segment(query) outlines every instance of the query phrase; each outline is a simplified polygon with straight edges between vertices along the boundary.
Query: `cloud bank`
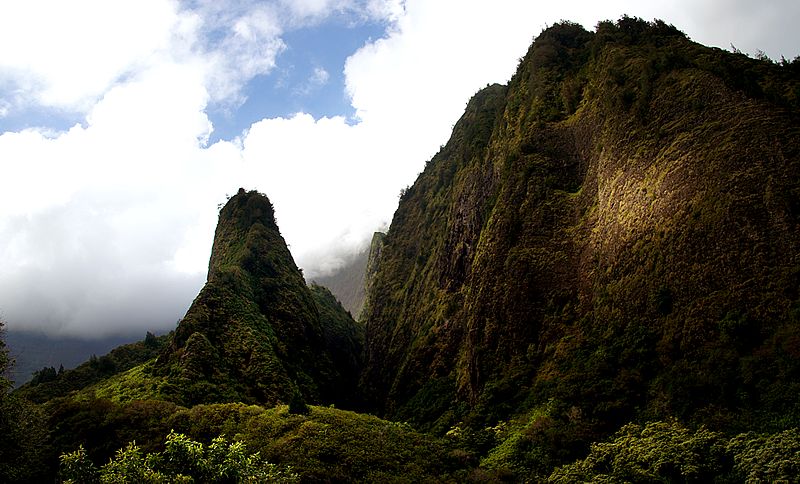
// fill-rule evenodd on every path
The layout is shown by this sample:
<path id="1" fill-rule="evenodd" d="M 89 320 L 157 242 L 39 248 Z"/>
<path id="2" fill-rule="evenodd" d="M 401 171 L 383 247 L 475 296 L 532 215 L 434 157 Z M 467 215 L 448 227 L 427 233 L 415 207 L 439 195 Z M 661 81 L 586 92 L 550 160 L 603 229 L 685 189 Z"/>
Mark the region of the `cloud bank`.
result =
<path id="1" fill-rule="evenodd" d="M 325 0 L 236 2 L 150 0 L 109 4 L 103 1 L 52 2 L 24 0 L 4 3 L 0 8 L 0 45 L 20 47 L 0 49 L 0 313 L 12 328 L 41 329 L 54 334 L 97 336 L 173 327 L 204 282 L 218 206 L 240 186 L 265 192 L 274 203 L 279 225 L 299 265 L 309 277 L 332 270 L 391 219 L 400 189 L 412 183 L 424 164 L 445 141 L 471 95 L 489 82 L 507 82 L 536 33 L 560 19 L 575 20 L 591 29 L 599 20 L 629 14 L 672 22 L 697 41 L 754 53 L 757 48 L 776 58 L 797 56 L 800 37 L 791 22 L 800 16 L 800 7 L 793 2 L 649 2 L 561 2 L 553 7 L 515 1 Z M 355 22 L 380 21 L 387 25 L 386 34 L 363 45 L 342 66 L 347 92 L 357 117 L 314 118 L 307 114 L 259 120 L 234 139 L 208 143 L 213 129 L 208 107 L 225 104 L 233 112 L 244 100 L 244 86 L 256 76 L 270 76 L 287 46 L 281 36 L 290 30 L 320 26 L 334 16 Z M 32 110 L 66 113 L 80 121 L 64 131 L 46 125 L 20 130 L 3 130 L 3 118 Z M 312 89 L 328 82 L 331 73 L 321 70 L 296 89 Z"/>

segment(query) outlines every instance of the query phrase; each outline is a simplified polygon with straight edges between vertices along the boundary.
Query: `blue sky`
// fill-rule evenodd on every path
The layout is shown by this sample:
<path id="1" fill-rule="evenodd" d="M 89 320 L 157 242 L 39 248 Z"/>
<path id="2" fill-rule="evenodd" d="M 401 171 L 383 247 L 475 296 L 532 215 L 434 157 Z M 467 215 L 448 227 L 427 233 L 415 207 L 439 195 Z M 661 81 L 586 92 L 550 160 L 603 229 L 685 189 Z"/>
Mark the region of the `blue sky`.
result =
<path id="1" fill-rule="evenodd" d="M 345 90 L 344 68 L 347 58 L 366 44 L 382 37 L 385 33 L 388 23 L 377 20 L 368 20 L 355 23 L 340 15 L 322 24 L 303 28 L 287 33 L 282 37 L 287 47 L 277 57 L 274 71 L 254 77 L 243 88 L 242 93 L 246 100 L 238 106 L 212 105 L 209 110 L 209 116 L 215 128 L 210 141 L 233 138 L 239 135 L 253 123 L 267 117 L 289 117 L 298 112 L 305 112 L 317 118 L 343 116 L 352 121 L 355 115 L 355 111 Z"/>
<path id="2" fill-rule="evenodd" d="M 792 58 L 800 54 L 800 3 L 795 1 L 695 0 L 636 2 L 631 0 L 538 2 L 511 0 L 193 0 L 144 0 L 111 2 L 106 0 L 9 0 L 0 6 L 0 315 L 11 328 L 40 329 L 52 334 L 95 335 L 169 329 L 181 317 L 204 282 L 219 203 L 240 187 L 265 192 L 274 203 L 279 224 L 296 260 L 308 277 L 335 270 L 391 220 L 400 190 L 411 183 L 446 139 L 469 98 L 487 83 L 507 82 L 532 40 L 544 27 L 565 18 L 592 28 L 600 20 L 628 15 L 665 19 L 702 44 Z"/>

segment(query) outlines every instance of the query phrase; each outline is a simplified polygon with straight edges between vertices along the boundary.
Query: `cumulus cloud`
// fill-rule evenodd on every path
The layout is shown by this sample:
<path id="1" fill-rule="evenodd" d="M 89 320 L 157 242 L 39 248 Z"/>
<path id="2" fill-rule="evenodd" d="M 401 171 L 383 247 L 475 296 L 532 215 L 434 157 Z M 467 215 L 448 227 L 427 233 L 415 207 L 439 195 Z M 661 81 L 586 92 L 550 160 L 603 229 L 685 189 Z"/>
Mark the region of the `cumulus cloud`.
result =
<path id="1" fill-rule="evenodd" d="M 797 56 L 798 33 L 784 28 L 798 7 L 788 1 L 761 5 L 756 13 L 745 1 L 733 9 L 719 2 L 563 2 L 545 5 L 506 0 L 480 2 L 408 0 L 310 0 L 298 2 L 144 1 L 110 5 L 103 1 L 51 2 L 25 0 L 0 6 L 0 45 L 19 45 L 19 49 L 0 49 L 0 108 L 10 112 L 26 104 L 81 112 L 83 122 L 59 133 L 44 128 L 0 133 L 0 308 L 10 327 L 34 327 L 64 334 L 107 334 L 173 326 L 204 282 L 219 203 L 241 186 L 267 193 L 275 206 L 279 225 L 296 259 L 309 277 L 333 270 L 391 219 L 400 189 L 409 185 L 446 138 L 470 96 L 487 83 L 507 81 L 535 35 L 547 25 L 568 17 L 590 28 L 599 20 L 627 14 L 673 22 L 698 41 L 726 47 L 732 42 L 749 53 L 760 47 L 772 56 Z M 315 118 L 305 113 L 257 121 L 237 138 L 208 144 L 213 128 L 206 111 L 215 103 L 241 104 L 244 85 L 255 76 L 273 72 L 286 46 L 281 36 L 290 29 L 317 24 L 337 15 L 384 20 L 387 34 L 361 47 L 343 67 L 347 92 L 358 117 L 354 122 L 343 117 Z M 320 68 L 306 86 L 326 84 L 331 74 Z"/>
<path id="2" fill-rule="evenodd" d="M 9 86 L 29 102 L 69 109 L 86 109 L 113 83 L 142 64 L 149 63 L 153 53 L 167 48 L 172 32 L 180 30 L 181 19 L 173 3 L 154 0 L 112 3 L 99 0 L 79 0 L 72 2 L 34 0 L 4 2 L 0 16 L 0 45 L 6 46 L 0 52 L 0 85 Z"/>

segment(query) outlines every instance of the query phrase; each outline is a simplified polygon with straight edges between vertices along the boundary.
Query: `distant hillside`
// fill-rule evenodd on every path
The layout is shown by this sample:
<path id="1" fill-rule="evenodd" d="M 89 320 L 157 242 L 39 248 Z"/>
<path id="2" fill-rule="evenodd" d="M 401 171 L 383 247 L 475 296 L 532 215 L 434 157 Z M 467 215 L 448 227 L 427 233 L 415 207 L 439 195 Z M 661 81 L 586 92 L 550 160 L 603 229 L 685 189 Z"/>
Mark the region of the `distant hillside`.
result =
<path id="1" fill-rule="evenodd" d="M 347 264 L 329 276 L 316 278 L 314 282 L 328 288 L 332 292 L 354 319 L 361 321 L 366 305 L 366 297 L 372 278 L 377 270 L 377 262 L 379 258 L 385 233 L 375 232 L 369 246 L 359 253 Z"/>
<path id="2" fill-rule="evenodd" d="M 365 297 L 364 282 L 364 275 L 369 254 L 369 248 L 368 247 L 358 253 L 346 264 L 331 274 L 315 278 L 314 282 L 329 289 L 341 303 L 344 308 L 349 312 L 354 319 L 356 320 L 363 306 Z"/>
<path id="3" fill-rule="evenodd" d="M 16 390 L 16 395 L 38 403 L 43 403 L 54 398 L 66 396 L 74 391 L 78 391 L 126 371 L 156 357 L 171 338 L 172 334 L 156 336 L 148 332 L 144 340 L 118 346 L 106 354 L 100 353 L 100 357 L 93 353 L 85 362 L 72 369 L 53 365 L 44 365 L 32 373 L 32 379 Z M 60 341 L 50 341 L 54 348 L 64 343 Z"/>
<path id="4" fill-rule="evenodd" d="M 51 337 L 40 333 L 15 330 L 6 330 L 5 339 L 14 363 L 11 369 L 11 378 L 17 387 L 30 380 L 34 373 L 44 367 L 53 367 L 57 369 L 62 366 L 66 369 L 71 369 L 88 360 L 91 355 L 104 355 L 114 348 L 134 341 L 138 338 L 134 336 L 117 336 L 95 339 L 64 337 Z"/>

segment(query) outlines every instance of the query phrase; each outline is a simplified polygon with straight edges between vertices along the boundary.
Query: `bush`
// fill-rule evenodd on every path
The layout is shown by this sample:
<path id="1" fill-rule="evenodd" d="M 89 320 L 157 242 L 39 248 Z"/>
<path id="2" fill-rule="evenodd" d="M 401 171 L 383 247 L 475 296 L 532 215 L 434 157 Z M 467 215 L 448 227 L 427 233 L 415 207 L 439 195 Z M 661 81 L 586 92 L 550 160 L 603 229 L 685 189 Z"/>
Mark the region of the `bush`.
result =
<path id="1" fill-rule="evenodd" d="M 795 482 L 800 472 L 800 432 L 796 429 L 770 434 L 743 433 L 729 439 L 722 434 L 702 427 L 693 431 L 673 420 L 652 422 L 643 426 L 630 423 L 618 431 L 610 441 L 593 444 L 589 455 L 584 459 L 556 469 L 547 480 L 553 483 L 594 482 Z"/>

